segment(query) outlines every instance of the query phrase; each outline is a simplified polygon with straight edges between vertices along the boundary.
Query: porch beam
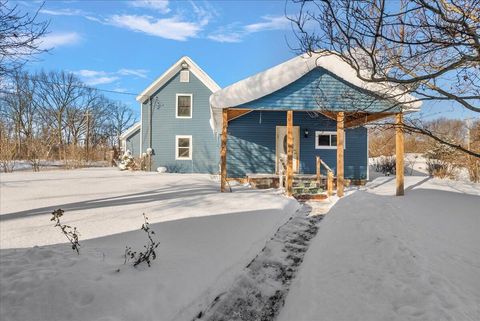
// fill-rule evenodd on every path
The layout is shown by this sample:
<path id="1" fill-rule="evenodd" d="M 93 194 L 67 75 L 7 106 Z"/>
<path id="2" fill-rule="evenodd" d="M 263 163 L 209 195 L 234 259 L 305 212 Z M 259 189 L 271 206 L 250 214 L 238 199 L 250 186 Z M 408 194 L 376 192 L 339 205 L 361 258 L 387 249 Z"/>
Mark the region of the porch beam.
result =
<path id="1" fill-rule="evenodd" d="M 358 126 L 366 124 L 370 122 L 390 117 L 394 115 L 393 113 L 376 113 L 368 114 L 368 113 L 354 118 L 345 122 L 345 128 L 349 128 Z"/>
<path id="2" fill-rule="evenodd" d="M 286 192 L 289 197 L 293 194 L 293 111 L 288 109 L 287 114 L 287 157 L 286 180 Z"/>
<path id="3" fill-rule="evenodd" d="M 397 113 L 395 117 L 395 121 L 396 137 L 395 141 L 396 153 L 396 196 L 404 196 L 404 141 L 403 118 L 403 113 Z"/>
<path id="4" fill-rule="evenodd" d="M 221 192 L 225 192 L 226 191 L 227 181 L 227 139 L 228 133 L 227 135 L 228 123 L 228 108 L 226 108 L 222 110 L 222 126 L 221 143 L 220 156 L 221 164 L 220 162 L 221 172 L 221 184 L 220 188 Z"/>
<path id="5" fill-rule="evenodd" d="M 233 108 L 228 110 L 228 121 L 230 121 L 237 118 L 242 116 L 252 111 L 253 110 L 247 109 L 239 109 Z"/>
<path id="6" fill-rule="evenodd" d="M 338 112 L 337 115 L 337 197 L 344 197 L 344 136 L 344 120 L 345 116 L 344 112 Z"/>
<path id="7" fill-rule="evenodd" d="M 334 120 L 336 120 L 336 116 L 335 112 L 330 111 L 326 111 L 325 110 L 321 111 L 318 111 L 319 113 L 328 118 Z"/>

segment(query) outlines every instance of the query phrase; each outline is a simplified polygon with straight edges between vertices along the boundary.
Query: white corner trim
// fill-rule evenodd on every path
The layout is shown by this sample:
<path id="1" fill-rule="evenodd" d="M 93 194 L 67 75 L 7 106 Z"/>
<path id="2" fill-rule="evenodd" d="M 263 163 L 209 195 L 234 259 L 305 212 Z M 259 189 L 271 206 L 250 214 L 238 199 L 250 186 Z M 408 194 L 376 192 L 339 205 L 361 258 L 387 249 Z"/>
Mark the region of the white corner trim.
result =
<path id="1" fill-rule="evenodd" d="M 203 84 L 213 92 L 215 92 L 221 89 L 219 85 L 189 57 L 185 56 L 181 58 L 159 77 L 153 82 L 140 94 L 136 98 L 136 100 L 142 103 L 144 102 L 154 93 L 166 83 L 180 71 L 182 70 L 182 64 L 187 63 L 189 71 L 195 75 Z"/>
<path id="2" fill-rule="evenodd" d="M 175 159 L 178 160 L 192 160 L 193 142 L 192 135 L 176 135 L 175 138 Z M 190 143 L 189 144 L 189 157 L 178 157 L 178 150 L 179 146 L 178 145 L 178 140 L 181 138 L 188 138 Z"/>
<path id="3" fill-rule="evenodd" d="M 193 116 L 193 94 L 191 93 L 178 93 L 176 94 L 175 109 L 175 118 L 180 119 L 191 119 Z M 178 116 L 178 97 L 181 96 L 189 96 L 191 105 L 190 108 L 190 116 Z"/>
<path id="4" fill-rule="evenodd" d="M 337 148 L 337 146 L 326 146 L 318 145 L 318 136 L 323 135 L 337 135 L 337 132 L 335 131 L 315 131 L 315 149 L 329 149 L 336 150 Z M 346 149 L 346 130 L 344 133 L 344 149 Z"/>
<path id="5" fill-rule="evenodd" d="M 139 156 L 141 156 L 143 152 L 143 127 L 141 124 L 140 129 L 140 143 L 139 152 Z M 139 123 L 142 124 L 143 122 L 143 105 L 144 104 L 140 103 L 140 110 L 141 114 Z"/>
<path id="6" fill-rule="evenodd" d="M 367 129 L 367 171 L 366 180 L 369 181 L 370 179 L 370 171 L 369 154 L 369 133 L 370 135 L 368 128 Z"/>

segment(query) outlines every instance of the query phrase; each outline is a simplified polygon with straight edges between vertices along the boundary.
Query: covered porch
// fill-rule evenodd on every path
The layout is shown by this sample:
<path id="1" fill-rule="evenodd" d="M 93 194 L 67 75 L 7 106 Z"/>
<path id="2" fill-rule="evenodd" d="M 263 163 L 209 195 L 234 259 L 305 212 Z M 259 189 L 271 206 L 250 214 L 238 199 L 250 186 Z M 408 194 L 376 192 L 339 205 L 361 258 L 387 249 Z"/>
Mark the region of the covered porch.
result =
<path id="1" fill-rule="evenodd" d="M 367 130 L 363 125 L 389 117 L 395 117 L 396 126 L 397 182 L 397 195 L 403 195 L 403 114 L 418 109 L 417 103 L 408 103 L 413 97 L 396 93 L 396 99 L 382 97 L 384 86 L 380 88 L 363 83 L 346 65 L 335 56 L 313 56 L 303 55 L 234 84 L 213 94 L 210 100 L 212 111 L 212 124 L 221 137 L 220 162 L 221 172 L 221 192 L 227 191 L 227 179 L 248 173 L 279 175 L 279 179 L 284 178 L 285 193 L 291 196 L 294 192 L 294 178 L 296 174 L 312 174 L 326 177 L 330 174 L 335 182 L 336 194 L 340 197 L 344 196 L 345 178 L 368 178 L 368 151 Z M 242 154 L 242 149 L 236 146 L 243 144 L 246 153 Z"/>
<path id="2" fill-rule="evenodd" d="M 345 185 L 345 130 L 355 128 L 383 118 L 394 117 L 397 125 L 396 136 L 396 149 L 397 195 L 403 195 L 404 191 L 403 183 L 404 175 L 404 166 L 403 162 L 404 154 L 403 131 L 401 127 L 403 116 L 403 112 L 395 113 L 361 114 L 355 113 L 337 112 L 321 113 L 328 116 L 328 118 L 334 120 L 336 125 L 336 149 L 329 152 L 335 152 L 335 166 L 330 166 L 319 156 L 313 156 L 314 168 L 314 173 L 302 173 L 298 170 L 300 166 L 299 147 L 294 144 L 298 136 L 306 135 L 302 126 L 294 126 L 293 119 L 296 112 L 292 110 L 286 110 L 286 154 L 285 161 L 278 165 L 278 158 L 275 159 L 275 173 L 249 173 L 245 175 L 246 180 L 254 186 L 265 184 L 268 180 L 272 186 L 285 187 L 286 194 L 290 196 L 296 193 L 299 186 L 294 181 L 306 179 L 319 184 L 314 187 L 324 189 L 326 195 L 331 196 L 335 187 L 336 196 L 343 197 Z M 221 192 L 227 191 L 227 180 L 235 177 L 228 177 L 228 162 L 229 122 L 253 110 L 226 108 L 222 110 L 222 123 L 220 156 L 221 180 Z M 354 179 L 350 176 L 348 177 L 349 183 L 360 179 Z M 295 134 L 295 129 L 301 132 Z"/>

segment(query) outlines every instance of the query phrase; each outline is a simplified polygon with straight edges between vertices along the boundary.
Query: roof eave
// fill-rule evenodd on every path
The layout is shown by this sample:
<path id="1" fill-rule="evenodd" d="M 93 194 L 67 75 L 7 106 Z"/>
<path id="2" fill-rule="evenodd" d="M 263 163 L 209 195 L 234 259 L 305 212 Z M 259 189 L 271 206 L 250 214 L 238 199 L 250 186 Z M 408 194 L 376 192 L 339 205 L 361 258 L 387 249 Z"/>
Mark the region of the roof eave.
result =
<path id="1" fill-rule="evenodd" d="M 183 56 L 166 71 L 146 88 L 141 94 L 136 97 L 136 100 L 141 103 L 143 103 L 152 95 L 173 77 L 182 69 L 182 63 L 185 62 L 189 65 L 189 70 L 208 88 L 212 91 L 212 93 L 217 91 L 221 89 L 221 87 L 204 71 L 190 58 L 187 56 Z"/>

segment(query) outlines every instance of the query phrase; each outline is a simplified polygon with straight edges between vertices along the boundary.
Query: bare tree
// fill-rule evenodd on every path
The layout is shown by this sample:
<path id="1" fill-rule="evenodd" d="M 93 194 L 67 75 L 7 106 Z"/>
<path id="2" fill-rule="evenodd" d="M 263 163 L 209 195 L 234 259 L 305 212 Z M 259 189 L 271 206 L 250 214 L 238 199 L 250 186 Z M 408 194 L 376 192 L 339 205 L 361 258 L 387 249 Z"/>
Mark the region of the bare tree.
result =
<path id="1" fill-rule="evenodd" d="M 113 144 L 118 150 L 120 146 L 120 137 L 123 132 L 134 124 L 135 120 L 135 116 L 131 108 L 125 104 L 120 102 L 116 102 L 118 103 L 113 103 L 110 107 L 110 120 L 109 122 L 111 130 L 111 136 L 113 140 Z"/>
<path id="2" fill-rule="evenodd" d="M 24 143 L 34 136 L 36 120 L 38 118 L 38 114 L 34 100 L 34 96 L 36 85 L 36 83 L 30 79 L 29 75 L 23 71 L 15 70 L 10 78 L 10 90 L 0 96 L 0 115 L 5 119 L 9 119 L 12 125 L 15 138 L 16 153 L 19 155 L 25 151 L 26 146 Z"/>
<path id="3" fill-rule="evenodd" d="M 89 117 L 93 116 L 91 110 L 98 108 L 103 97 L 94 89 L 86 87 L 78 87 L 78 98 L 67 107 L 66 112 L 66 129 L 67 143 L 72 143 L 76 147 L 82 138 L 87 136 L 88 126 L 91 126 Z"/>
<path id="4" fill-rule="evenodd" d="M 118 138 L 122 131 L 129 127 L 134 120 L 132 111 L 124 104 L 113 101 L 101 94 L 99 90 L 87 86 L 73 75 L 62 71 L 48 72 L 41 72 L 37 74 L 30 74 L 17 70 L 8 75 L 9 87 L 4 90 L 0 91 L 0 115 L 1 153 L 0 157 L 2 164 L 13 165 L 16 159 L 28 160 L 32 166 L 33 170 L 39 170 L 41 161 L 48 158 L 62 159 L 66 167 L 77 167 L 85 165 L 85 161 L 106 159 L 106 151 L 112 147 L 118 148 Z M 4 170 L 9 170 L 5 165 Z"/>
<path id="5" fill-rule="evenodd" d="M 44 51 L 40 46 L 40 38 L 47 32 L 48 22 L 44 21 L 38 21 L 37 12 L 32 15 L 21 11 L 17 5 L 10 5 L 6 0 L 0 0 L 0 83 L 5 75 L 19 68 L 33 55 L 40 53 Z"/>
<path id="6" fill-rule="evenodd" d="M 77 77 L 70 73 L 61 71 L 59 72 L 42 72 L 38 75 L 35 76 L 39 85 L 39 89 L 37 94 L 38 98 L 39 109 L 44 120 L 46 122 L 52 126 L 56 131 L 57 142 L 59 150 L 64 149 L 64 130 L 66 126 L 66 113 L 68 108 L 72 106 L 79 97 L 83 94 L 82 89 L 84 85 Z"/>
<path id="7" fill-rule="evenodd" d="M 292 23 L 299 45 L 296 49 L 302 52 L 336 55 L 352 67 L 358 77 L 366 82 L 392 85 L 406 92 L 414 94 L 419 101 L 435 101 L 452 102 L 458 106 L 474 112 L 480 112 L 480 0 L 401 0 L 397 2 L 382 0 L 292 0 L 295 14 L 286 14 Z M 407 118 L 404 130 L 425 135 L 436 140 L 461 150 L 480 159 L 480 152 L 469 149 L 462 144 L 453 144 L 425 126 L 425 122 L 418 120 L 412 121 Z"/>
<path id="8" fill-rule="evenodd" d="M 11 138 L 11 128 L 9 128 L 8 124 L 4 122 L 4 120 L 0 118 L 0 171 L 6 172 L 12 172 L 15 166 L 16 147 L 15 144 Z"/>

